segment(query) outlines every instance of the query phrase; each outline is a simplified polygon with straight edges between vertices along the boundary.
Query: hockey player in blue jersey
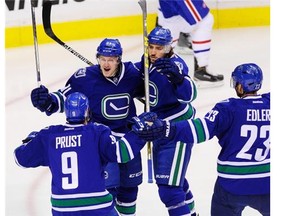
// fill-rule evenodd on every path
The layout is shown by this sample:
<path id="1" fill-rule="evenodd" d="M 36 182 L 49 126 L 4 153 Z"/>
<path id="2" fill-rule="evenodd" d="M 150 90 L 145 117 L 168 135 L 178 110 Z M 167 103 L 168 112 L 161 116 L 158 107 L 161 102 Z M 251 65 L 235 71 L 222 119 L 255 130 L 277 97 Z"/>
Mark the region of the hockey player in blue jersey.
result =
<path id="1" fill-rule="evenodd" d="M 237 66 L 232 73 L 231 80 L 231 84 L 239 98 L 230 98 L 216 104 L 212 110 L 207 113 L 204 117 L 191 120 L 170 123 L 165 121 L 153 125 L 154 129 L 149 131 L 141 130 L 136 132 L 149 141 L 161 137 L 184 142 L 200 143 L 208 140 L 216 136 L 222 149 L 219 154 L 217 162 L 217 167 L 218 177 L 215 184 L 214 193 L 212 198 L 211 211 L 211 216 L 240 216 L 245 207 L 249 206 L 257 210 L 264 216 L 270 216 L 270 93 L 258 94 L 258 90 L 261 88 L 263 77 L 261 68 L 253 63 L 248 63 Z M 144 113 L 140 118 L 145 118 L 148 122 L 150 113 Z M 156 132 L 157 126 L 160 130 Z"/>
<path id="2" fill-rule="evenodd" d="M 105 38 L 98 46 L 96 56 L 98 64 L 80 69 L 73 74 L 67 82 L 65 87 L 55 92 L 49 93 L 47 88 L 43 86 L 34 89 L 31 93 L 32 104 L 41 111 L 49 115 L 56 112 L 64 112 L 63 103 L 66 96 L 74 92 L 80 92 L 86 95 L 90 101 L 91 121 L 104 124 L 110 127 L 115 137 L 119 138 L 129 131 L 126 125 L 126 121 L 136 115 L 136 108 L 133 99 L 138 96 L 138 91 L 142 94 L 144 86 L 144 82 L 141 73 L 132 62 L 122 62 L 122 48 L 120 42 L 116 39 L 109 39 Z M 138 191 L 138 187 L 142 182 L 142 173 L 141 154 L 138 154 L 132 161 L 125 164 L 109 163 L 106 168 L 106 185 L 109 191 L 116 197 L 117 207 L 120 213 L 133 216 L 136 211 L 136 202 Z"/>
<path id="3" fill-rule="evenodd" d="M 225 76 L 218 74 L 212 74 L 209 70 L 209 58 L 212 40 L 212 34 L 214 19 L 208 7 L 203 0 L 159 0 L 158 21 L 158 25 L 170 29 L 174 42 L 178 42 L 175 48 L 176 52 L 181 53 L 188 49 L 191 54 L 194 53 L 194 79 L 196 80 L 199 87 L 216 87 L 224 84 L 223 80 Z"/>
<path id="4" fill-rule="evenodd" d="M 172 38 L 170 30 L 159 27 L 155 27 L 148 36 L 149 77 L 150 110 L 156 113 L 160 118 L 172 121 L 178 121 L 184 119 L 189 119 L 194 117 L 195 111 L 190 103 L 197 97 L 197 92 L 195 84 L 189 76 L 188 67 L 182 58 L 175 54 L 171 46 Z M 191 143 L 177 143 L 177 149 L 174 148 L 176 142 L 169 142 L 166 140 L 158 140 L 154 142 L 153 151 L 153 159 L 154 175 L 158 189 L 159 195 L 161 200 L 166 206 L 170 216 L 189 215 L 196 215 L 194 207 L 194 199 L 189 187 L 188 181 L 185 177 L 188 164 L 191 152 Z M 143 61 L 135 64 L 143 71 L 144 64 Z"/>
<path id="5" fill-rule="evenodd" d="M 16 162 L 20 167 L 30 168 L 42 166 L 49 167 L 52 175 L 51 190 L 51 194 L 52 216 L 107 216 L 113 214 L 118 215 L 114 208 L 113 197 L 106 189 L 105 184 L 105 167 L 108 162 L 125 163 L 133 159 L 140 151 L 146 142 L 138 137 L 133 131 L 129 132 L 119 140 L 115 137 L 107 126 L 100 124 L 88 122 L 89 104 L 88 99 L 83 93 L 75 92 L 67 96 L 64 107 L 67 122 L 63 125 L 52 125 L 43 129 L 38 132 L 32 132 L 14 152 Z M 135 121 L 132 123 L 136 124 L 139 122 Z M 138 126 L 141 125 L 141 121 Z"/>

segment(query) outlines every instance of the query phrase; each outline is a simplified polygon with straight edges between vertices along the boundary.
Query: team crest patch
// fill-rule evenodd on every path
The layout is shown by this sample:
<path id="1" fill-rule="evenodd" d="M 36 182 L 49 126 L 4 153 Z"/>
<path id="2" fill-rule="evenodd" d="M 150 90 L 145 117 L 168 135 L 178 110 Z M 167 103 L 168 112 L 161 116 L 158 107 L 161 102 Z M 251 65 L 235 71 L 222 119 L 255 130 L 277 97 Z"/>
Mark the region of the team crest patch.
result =
<path id="1" fill-rule="evenodd" d="M 86 68 L 83 68 L 79 69 L 76 73 L 75 71 L 74 77 L 77 78 L 86 76 Z"/>

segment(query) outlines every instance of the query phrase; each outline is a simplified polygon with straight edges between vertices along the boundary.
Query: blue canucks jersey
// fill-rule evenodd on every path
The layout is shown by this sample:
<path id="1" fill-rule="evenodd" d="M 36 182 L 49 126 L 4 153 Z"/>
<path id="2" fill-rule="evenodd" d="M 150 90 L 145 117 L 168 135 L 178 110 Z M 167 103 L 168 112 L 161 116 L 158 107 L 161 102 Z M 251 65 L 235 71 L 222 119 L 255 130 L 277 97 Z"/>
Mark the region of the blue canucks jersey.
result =
<path id="1" fill-rule="evenodd" d="M 218 181 L 225 190 L 233 194 L 241 195 L 270 194 L 270 93 L 254 96 L 248 96 L 244 98 L 230 98 L 221 102 L 216 104 L 214 108 L 206 114 L 204 118 L 198 118 L 194 120 L 190 120 L 176 123 L 176 135 L 174 139 L 186 142 L 200 143 L 208 140 L 216 136 L 222 149 L 219 154 L 217 163 Z"/>
<path id="2" fill-rule="evenodd" d="M 171 83 L 168 79 L 166 75 L 162 74 L 161 71 L 157 71 L 153 64 L 150 64 L 149 69 L 149 83 L 150 105 L 150 111 L 157 113 L 157 116 L 162 119 L 173 120 L 187 113 L 191 116 L 195 116 L 195 110 L 191 107 L 191 102 L 196 99 L 197 95 L 197 90 L 195 84 L 189 76 L 189 68 L 181 57 L 176 54 L 172 54 L 171 58 L 180 69 L 185 76 L 184 81 L 180 84 L 176 85 Z M 134 64 L 141 69 L 143 71 L 143 57 L 141 62 Z"/>
<path id="3" fill-rule="evenodd" d="M 111 194 L 105 189 L 104 168 L 108 162 L 126 163 L 134 158 L 145 144 L 145 142 L 137 137 L 135 133 L 131 132 L 128 133 L 117 142 L 111 131 L 107 126 L 89 123 L 88 125 L 72 125 L 68 124 L 51 126 L 41 130 L 33 139 L 15 149 L 15 160 L 18 165 L 24 167 L 31 167 L 46 166 L 50 168 L 52 176 L 52 180 L 51 184 L 52 188 L 51 202 L 53 211 L 53 215 L 60 216 L 64 212 L 76 212 L 83 211 L 84 215 L 106 215 L 113 207 L 113 199 Z"/>
<path id="4" fill-rule="evenodd" d="M 164 0 L 159 0 L 160 10 L 162 11 L 163 15 L 165 18 L 169 18 L 173 16 L 181 15 L 190 25 L 193 25 L 199 22 L 208 14 L 210 10 L 203 0 L 168 0 L 170 1 Z"/>
<path id="5" fill-rule="evenodd" d="M 126 127 L 126 120 L 136 116 L 136 109 L 133 98 L 143 94 L 144 84 L 141 74 L 132 62 L 125 62 L 121 64 L 119 77 L 116 77 L 117 80 L 112 80 L 103 76 L 99 65 L 96 65 L 80 69 L 71 76 L 64 87 L 57 92 L 52 93 L 54 100 L 53 109 L 51 113 L 47 113 L 48 115 L 54 112 L 63 112 L 63 102 L 68 95 L 76 91 L 83 93 L 88 97 L 91 114 L 91 121 L 104 124 L 110 127 L 113 132 L 118 133 L 120 137 L 129 130 Z"/>

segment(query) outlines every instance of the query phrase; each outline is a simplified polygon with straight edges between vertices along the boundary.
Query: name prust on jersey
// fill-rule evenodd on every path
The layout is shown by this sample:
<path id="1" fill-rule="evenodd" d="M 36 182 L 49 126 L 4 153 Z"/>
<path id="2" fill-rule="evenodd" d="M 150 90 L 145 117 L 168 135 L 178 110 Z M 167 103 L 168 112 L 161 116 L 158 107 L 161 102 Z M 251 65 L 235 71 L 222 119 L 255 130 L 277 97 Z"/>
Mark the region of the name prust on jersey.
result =
<path id="1" fill-rule="evenodd" d="M 270 121 L 270 109 L 247 109 L 247 121 Z"/>
<path id="2" fill-rule="evenodd" d="M 61 148 L 77 147 L 81 147 L 81 139 L 82 135 L 71 135 L 67 136 L 63 136 L 57 137 L 55 139 L 56 149 Z"/>

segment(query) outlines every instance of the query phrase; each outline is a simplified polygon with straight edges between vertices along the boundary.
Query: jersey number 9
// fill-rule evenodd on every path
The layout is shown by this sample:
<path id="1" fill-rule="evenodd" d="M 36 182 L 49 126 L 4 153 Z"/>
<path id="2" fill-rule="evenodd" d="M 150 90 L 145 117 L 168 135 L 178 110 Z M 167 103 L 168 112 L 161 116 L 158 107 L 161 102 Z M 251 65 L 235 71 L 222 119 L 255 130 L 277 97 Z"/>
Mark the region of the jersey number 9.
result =
<path id="1" fill-rule="evenodd" d="M 62 180 L 62 188 L 65 189 L 73 189 L 77 188 L 79 183 L 78 180 L 78 166 L 77 153 L 73 151 L 69 152 L 65 152 L 61 155 L 62 167 L 62 173 L 65 175 L 69 175 L 69 177 L 63 177 Z"/>

